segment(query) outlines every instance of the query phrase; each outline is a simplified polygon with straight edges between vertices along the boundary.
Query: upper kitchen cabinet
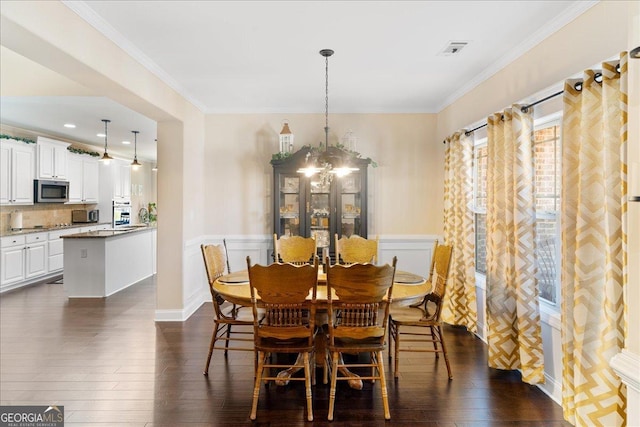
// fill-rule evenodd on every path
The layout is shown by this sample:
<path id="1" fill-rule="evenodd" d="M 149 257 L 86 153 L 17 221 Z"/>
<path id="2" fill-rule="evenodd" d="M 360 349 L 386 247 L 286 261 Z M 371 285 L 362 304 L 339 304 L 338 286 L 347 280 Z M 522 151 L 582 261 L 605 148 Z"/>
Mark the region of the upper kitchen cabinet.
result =
<path id="1" fill-rule="evenodd" d="M 5 205 L 29 205 L 33 204 L 33 181 L 35 177 L 34 169 L 35 165 L 35 145 L 20 141 L 11 139 L 0 139 L 0 204 Z"/>
<path id="2" fill-rule="evenodd" d="M 37 143 L 38 147 L 37 167 L 38 179 L 68 180 L 67 162 L 67 157 L 68 153 L 67 148 L 71 144 L 43 137 L 38 137 Z"/>
<path id="3" fill-rule="evenodd" d="M 345 176 L 340 176 L 336 170 L 329 172 L 323 177 L 320 172 L 308 177 L 299 170 L 308 166 L 309 159 L 313 154 L 310 148 L 305 147 L 285 159 L 272 160 L 274 175 L 274 233 L 279 236 L 292 236 L 315 237 L 319 251 L 323 248 L 328 248 L 331 255 L 335 253 L 333 237 L 336 233 L 340 236 L 350 236 L 354 234 L 367 238 L 367 173 L 370 160 L 353 157 L 351 153 L 336 147 L 330 147 L 325 153 L 315 153 L 336 164 L 343 161 L 348 161 L 353 170 Z M 324 163 L 321 158 L 318 163 Z"/>
<path id="4" fill-rule="evenodd" d="M 69 153 L 68 158 L 69 197 L 69 203 L 98 203 L 99 193 L 99 159 L 90 155 Z"/>
<path id="5" fill-rule="evenodd" d="M 130 199 L 131 195 L 131 165 L 127 162 L 114 162 L 114 199 L 121 199 L 126 200 Z"/>

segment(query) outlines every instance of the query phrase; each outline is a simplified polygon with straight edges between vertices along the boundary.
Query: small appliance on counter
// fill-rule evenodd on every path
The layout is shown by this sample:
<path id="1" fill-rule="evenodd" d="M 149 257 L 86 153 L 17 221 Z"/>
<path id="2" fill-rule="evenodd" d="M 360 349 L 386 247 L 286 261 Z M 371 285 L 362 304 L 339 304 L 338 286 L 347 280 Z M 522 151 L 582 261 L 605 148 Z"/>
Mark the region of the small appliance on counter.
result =
<path id="1" fill-rule="evenodd" d="M 72 223 L 97 223 L 99 220 L 99 210 L 72 210 Z"/>
<path id="2" fill-rule="evenodd" d="M 15 211 L 10 213 L 10 229 L 13 231 L 22 230 L 23 226 L 22 216 L 22 212 L 17 210 Z"/>
<path id="3" fill-rule="evenodd" d="M 113 203 L 112 228 L 128 226 L 131 224 L 131 211 L 132 209 L 130 201 L 115 201 L 114 199 Z"/>

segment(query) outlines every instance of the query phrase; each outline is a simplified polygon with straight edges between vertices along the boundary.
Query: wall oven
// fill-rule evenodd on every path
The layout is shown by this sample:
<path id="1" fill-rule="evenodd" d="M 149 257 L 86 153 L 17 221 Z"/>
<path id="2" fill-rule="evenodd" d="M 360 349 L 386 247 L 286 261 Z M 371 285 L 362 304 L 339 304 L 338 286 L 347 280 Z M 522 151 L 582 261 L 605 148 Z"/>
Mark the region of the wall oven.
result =
<path id="1" fill-rule="evenodd" d="M 69 181 L 39 180 L 34 180 L 34 201 L 37 203 L 63 203 L 68 202 L 69 185 Z"/>
<path id="2" fill-rule="evenodd" d="M 130 201 L 113 201 L 112 216 L 112 227 L 114 228 L 128 226 L 131 224 L 131 209 L 132 209 Z"/>

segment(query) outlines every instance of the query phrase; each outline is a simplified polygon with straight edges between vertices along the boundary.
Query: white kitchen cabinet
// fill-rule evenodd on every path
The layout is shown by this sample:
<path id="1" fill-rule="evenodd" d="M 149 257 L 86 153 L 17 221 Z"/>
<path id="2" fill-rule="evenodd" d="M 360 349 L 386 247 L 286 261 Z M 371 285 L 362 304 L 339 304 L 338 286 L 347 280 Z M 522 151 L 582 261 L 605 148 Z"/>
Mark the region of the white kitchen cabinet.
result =
<path id="1" fill-rule="evenodd" d="M 1 238 L 1 260 L 2 274 L 0 283 L 0 287 L 4 288 L 8 286 L 22 281 L 40 276 L 46 275 L 48 271 L 48 238 L 47 233 L 36 233 L 32 234 L 15 236 L 9 236 Z"/>
<path id="2" fill-rule="evenodd" d="M 37 143 L 38 151 L 37 170 L 39 179 L 68 180 L 67 163 L 67 158 L 68 152 L 67 147 L 71 144 L 43 137 L 38 137 Z"/>
<path id="3" fill-rule="evenodd" d="M 98 159 L 87 155 L 69 153 L 68 156 L 69 198 L 69 203 L 97 203 L 99 196 L 99 168 Z"/>
<path id="4" fill-rule="evenodd" d="M 26 236 L 25 259 L 25 279 L 29 279 L 35 277 L 47 274 L 48 270 L 47 266 L 48 262 L 48 240 L 47 233 L 38 233 L 36 234 L 30 234 Z"/>
<path id="5" fill-rule="evenodd" d="M 131 166 L 127 163 L 122 162 L 118 162 L 114 164 L 114 199 L 130 199 L 131 195 Z"/>
<path id="6" fill-rule="evenodd" d="M 50 231 L 48 234 L 48 272 L 50 273 L 62 271 L 64 266 L 63 259 L 63 240 L 60 236 L 78 233 L 86 230 L 90 227 L 79 227 L 77 228 L 71 228 L 60 230 Z"/>
<path id="7" fill-rule="evenodd" d="M 0 204 L 5 205 L 33 205 L 33 187 L 35 160 L 35 144 L 30 144 L 15 140 L 5 139 L 0 139 Z"/>
<path id="8" fill-rule="evenodd" d="M 24 254 L 26 241 L 25 236 L 11 236 L 9 237 L 4 237 L 0 239 L 1 251 L 1 266 L 0 287 L 4 287 L 24 280 L 25 276 L 25 256 Z"/>

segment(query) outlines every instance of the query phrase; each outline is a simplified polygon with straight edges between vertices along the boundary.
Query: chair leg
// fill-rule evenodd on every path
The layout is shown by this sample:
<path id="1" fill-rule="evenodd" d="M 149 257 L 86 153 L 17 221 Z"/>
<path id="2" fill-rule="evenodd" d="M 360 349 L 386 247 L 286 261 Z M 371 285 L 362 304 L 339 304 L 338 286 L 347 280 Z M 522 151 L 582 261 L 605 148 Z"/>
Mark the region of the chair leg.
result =
<path id="1" fill-rule="evenodd" d="M 450 381 L 452 378 L 452 374 L 450 365 L 446 349 L 443 333 L 442 328 L 441 326 L 437 326 L 438 333 L 439 335 L 439 339 L 444 357 L 448 373 L 448 377 Z"/>
<path id="2" fill-rule="evenodd" d="M 431 337 L 436 359 L 439 359 L 439 353 L 437 343 L 440 339 L 436 333 L 435 327 L 430 325 Z"/>
<path id="3" fill-rule="evenodd" d="M 394 333 L 393 337 L 395 342 L 395 353 L 394 358 L 395 356 L 394 365 L 394 378 L 398 378 L 399 363 L 400 343 L 400 326 L 401 325 L 397 324 L 394 327 Z"/>
<path id="4" fill-rule="evenodd" d="M 390 363 L 392 358 L 393 344 L 394 339 L 393 334 L 393 330 L 392 326 L 393 322 L 389 318 L 388 329 L 389 344 L 388 351 L 388 359 Z"/>
<path id="5" fill-rule="evenodd" d="M 227 324 L 226 334 L 225 349 L 224 353 L 225 357 L 228 355 L 228 350 L 231 332 L 231 324 Z"/>
<path id="6" fill-rule="evenodd" d="M 337 378 L 338 370 L 337 366 L 338 364 L 339 352 L 333 352 L 331 358 L 332 356 L 331 371 L 331 381 L 330 396 L 328 414 L 328 420 L 333 421 L 334 406 L 335 402 L 336 392 Z"/>
<path id="7" fill-rule="evenodd" d="M 381 389 L 385 419 L 388 420 L 391 418 L 390 413 L 388 399 L 388 394 L 385 375 L 382 351 L 378 351 L 376 355 L 377 367 L 381 385 Z"/>
<path id="8" fill-rule="evenodd" d="M 258 401 L 261 383 L 262 376 L 262 372 L 264 368 L 265 360 L 267 356 L 265 352 L 258 352 L 258 368 L 256 371 L 254 386 L 252 408 L 250 416 L 251 421 L 256 419 Z"/>
<path id="9" fill-rule="evenodd" d="M 219 324 L 216 322 L 214 322 L 214 328 L 211 340 L 207 359 L 205 367 L 203 374 L 208 376 L 208 371 L 210 364 L 214 347 L 216 341 Z"/>
<path id="10" fill-rule="evenodd" d="M 306 392 L 307 410 L 308 413 L 307 416 L 308 421 L 313 421 L 312 397 L 311 384 L 311 371 L 310 366 L 311 362 L 310 360 L 309 353 L 304 353 L 304 359 L 305 381 Z"/>

